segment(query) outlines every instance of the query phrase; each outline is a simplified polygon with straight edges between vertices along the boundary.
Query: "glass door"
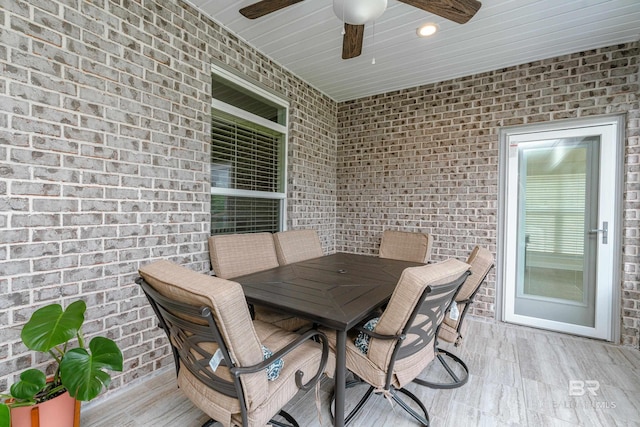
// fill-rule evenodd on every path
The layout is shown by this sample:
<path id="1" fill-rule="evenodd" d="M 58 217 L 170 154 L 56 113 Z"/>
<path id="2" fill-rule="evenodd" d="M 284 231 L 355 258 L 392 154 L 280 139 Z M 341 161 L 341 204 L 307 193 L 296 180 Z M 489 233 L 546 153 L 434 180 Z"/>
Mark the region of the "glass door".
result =
<path id="1" fill-rule="evenodd" d="M 615 212 L 616 125 L 607 125 L 554 131 L 511 134 L 507 136 L 508 152 L 506 190 L 504 277 L 504 320 L 515 323 L 611 340 L 611 319 L 613 299 L 614 257 L 615 251 L 611 239 L 616 227 Z"/>

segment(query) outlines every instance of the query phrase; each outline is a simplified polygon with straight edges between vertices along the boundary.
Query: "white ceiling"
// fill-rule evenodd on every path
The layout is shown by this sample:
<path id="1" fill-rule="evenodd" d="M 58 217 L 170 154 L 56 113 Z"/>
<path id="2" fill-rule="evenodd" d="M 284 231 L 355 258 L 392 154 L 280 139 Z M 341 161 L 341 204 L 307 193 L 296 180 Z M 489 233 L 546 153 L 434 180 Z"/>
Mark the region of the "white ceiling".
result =
<path id="1" fill-rule="evenodd" d="M 238 10 L 258 0 L 188 0 L 196 7 L 263 53 L 336 101 L 343 101 L 497 69 L 561 55 L 640 39 L 640 0 L 483 0 L 480 11 L 466 24 L 457 24 L 395 0 L 389 0 L 387 9 L 374 25 L 367 23 L 362 56 L 347 60 L 341 59 L 342 41 L 342 21 L 333 14 L 332 0 L 306 0 L 252 21 L 239 14 Z M 437 23 L 441 29 L 436 35 L 425 39 L 417 38 L 415 31 L 420 24 L 429 21 Z"/>

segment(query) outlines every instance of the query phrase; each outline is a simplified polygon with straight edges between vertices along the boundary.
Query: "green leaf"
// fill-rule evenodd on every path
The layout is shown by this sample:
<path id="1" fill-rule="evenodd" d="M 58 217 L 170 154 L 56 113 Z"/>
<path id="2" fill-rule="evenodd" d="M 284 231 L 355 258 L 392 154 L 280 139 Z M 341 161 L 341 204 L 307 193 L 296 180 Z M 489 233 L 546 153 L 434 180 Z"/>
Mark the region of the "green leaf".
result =
<path id="1" fill-rule="evenodd" d="M 28 400 L 34 400 L 34 396 L 46 386 L 46 377 L 44 373 L 36 369 L 28 369 L 20 374 L 20 380 L 12 385 L 10 389 L 11 394 L 15 399 Z"/>
<path id="2" fill-rule="evenodd" d="M 123 367 L 123 357 L 121 352 L 116 343 L 108 338 L 100 337 L 95 337 L 90 342 L 89 347 L 92 354 L 92 358 L 97 367 L 104 369 L 108 369 L 116 371 L 122 371 Z"/>
<path id="3" fill-rule="evenodd" d="M 65 343 L 76 336 L 84 321 L 84 314 L 86 310 L 86 305 L 84 301 L 78 300 L 69 305 L 64 312 L 59 304 L 54 304 L 43 307 L 34 312 L 32 316 L 22 329 L 21 336 L 23 342 L 29 349 L 37 351 L 46 352 L 58 345 Z"/>
<path id="4" fill-rule="evenodd" d="M 94 337 L 89 344 L 90 353 L 84 349 L 76 348 L 67 352 L 63 358 L 60 367 L 62 384 L 66 387 L 72 397 L 82 401 L 89 401 L 96 397 L 102 390 L 103 386 L 108 387 L 111 379 L 109 374 L 103 370 L 107 369 L 121 372 L 123 368 L 123 356 L 116 343 L 109 339 L 102 337 Z"/>
<path id="5" fill-rule="evenodd" d="M 8 406 L 2 403 L 0 403 L 0 427 L 10 427 L 10 411 Z"/>

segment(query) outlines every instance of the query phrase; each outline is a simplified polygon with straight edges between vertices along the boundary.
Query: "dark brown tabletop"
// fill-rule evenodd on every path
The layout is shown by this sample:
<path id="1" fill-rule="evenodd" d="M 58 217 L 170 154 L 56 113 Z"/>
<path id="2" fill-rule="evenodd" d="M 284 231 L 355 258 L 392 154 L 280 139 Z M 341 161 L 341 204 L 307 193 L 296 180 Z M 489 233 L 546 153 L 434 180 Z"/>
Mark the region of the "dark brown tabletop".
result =
<path id="1" fill-rule="evenodd" d="M 408 267 L 423 265 L 418 263 L 394 260 L 355 254 L 338 253 L 275 268 L 231 279 L 242 284 L 248 302 L 265 306 L 311 320 L 316 323 L 336 330 L 335 414 L 334 426 L 344 427 L 346 361 L 346 343 L 347 331 L 364 319 L 368 314 L 388 301 L 404 269 Z"/>
<path id="2" fill-rule="evenodd" d="M 408 267 L 420 265 L 415 263 L 354 254 L 338 253 L 271 269 L 232 279 L 242 285 L 248 301 L 306 318 L 325 326 L 340 330 L 347 330 L 353 327 L 373 310 L 386 302 L 392 293 L 403 270 Z"/>

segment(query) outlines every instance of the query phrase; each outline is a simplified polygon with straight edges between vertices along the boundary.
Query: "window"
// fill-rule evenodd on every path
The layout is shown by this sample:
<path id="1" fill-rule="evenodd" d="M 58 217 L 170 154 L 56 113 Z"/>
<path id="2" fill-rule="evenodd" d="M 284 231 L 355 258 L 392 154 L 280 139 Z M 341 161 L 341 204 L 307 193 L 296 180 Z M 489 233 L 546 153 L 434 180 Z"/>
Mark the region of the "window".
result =
<path id="1" fill-rule="evenodd" d="M 284 227 L 286 208 L 286 152 L 288 103 L 270 93 L 247 82 L 219 67 L 212 66 L 212 105 L 211 190 L 211 234 L 220 234 L 280 231 Z"/>

